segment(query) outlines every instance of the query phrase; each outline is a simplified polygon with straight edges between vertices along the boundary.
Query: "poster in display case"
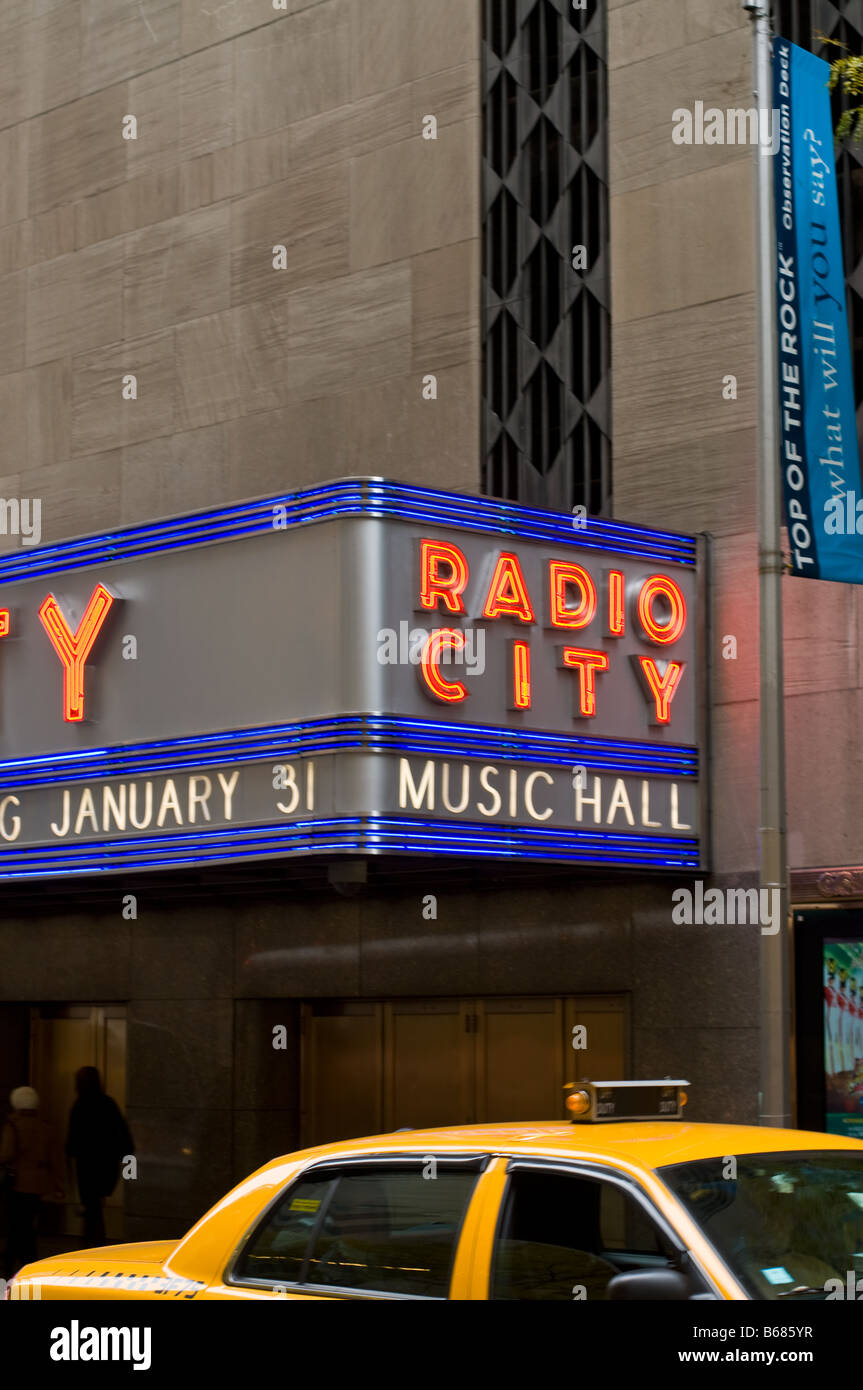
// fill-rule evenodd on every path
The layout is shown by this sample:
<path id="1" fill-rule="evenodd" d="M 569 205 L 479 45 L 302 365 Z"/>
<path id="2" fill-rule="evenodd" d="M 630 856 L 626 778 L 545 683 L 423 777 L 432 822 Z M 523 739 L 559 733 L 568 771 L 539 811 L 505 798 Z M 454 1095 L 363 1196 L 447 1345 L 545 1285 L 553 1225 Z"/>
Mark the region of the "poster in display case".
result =
<path id="1" fill-rule="evenodd" d="M 797 1082 L 797 1106 L 796 1123 L 799 1128 L 842 1135 L 863 1140 L 863 907 L 811 907 L 796 908 L 793 913 L 795 970 L 794 1025 L 793 1032 Z"/>
<path id="2" fill-rule="evenodd" d="M 863 940 L 827 939 L 823 942 L 823 1033 L 826 1131 L 863 1139 Z"/>

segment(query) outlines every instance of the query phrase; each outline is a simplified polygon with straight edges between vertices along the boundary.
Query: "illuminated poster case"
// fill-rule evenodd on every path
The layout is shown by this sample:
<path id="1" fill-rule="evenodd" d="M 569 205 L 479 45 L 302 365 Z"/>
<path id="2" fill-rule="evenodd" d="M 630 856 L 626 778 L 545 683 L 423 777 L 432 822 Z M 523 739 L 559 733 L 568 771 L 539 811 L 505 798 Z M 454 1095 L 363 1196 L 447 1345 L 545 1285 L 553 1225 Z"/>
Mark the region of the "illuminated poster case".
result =
<path id="1" fill-rule="evenodd" d="M 863 909 L 802 909 L 795 912 L 798 1082 L 799 1119 L 802 1126 L 863 1140 Z"/>
<path id="2" fill-rule="evenodd" d="M 706 866 L 699 783 L 703 616 L 700 611 L 699 544 L 693 537 L 606 520 L 570 516 L 371 478 L 347 478 L 306 490 L 0 556 L 0 882 L 308 856 L 406 855 L 580 864 L 613 869 L 699 870 Z"/>

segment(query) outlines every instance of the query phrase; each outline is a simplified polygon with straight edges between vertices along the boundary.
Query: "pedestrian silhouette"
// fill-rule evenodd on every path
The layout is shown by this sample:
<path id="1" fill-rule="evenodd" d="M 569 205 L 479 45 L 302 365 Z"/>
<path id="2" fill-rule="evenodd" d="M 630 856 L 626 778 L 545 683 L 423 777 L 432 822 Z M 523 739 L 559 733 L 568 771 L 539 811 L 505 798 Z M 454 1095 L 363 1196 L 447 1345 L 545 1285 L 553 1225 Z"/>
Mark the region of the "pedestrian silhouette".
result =
<path id="1" fill-rule="evenodd" d="M 36 1259 L 36 1242 L 39 1216 L 43 1199 L 50 1195 L 60 1201 L 64 1194 L 64 1177 L 59 1144 L 50 1126 L 39 1114 L 39 1096 L 31 1086 L 21 1086 L 12 1091 L 10 1098 L 12 1110 L 5 1123 L 0 1138 L 0 1167 L 4 1171 L 8 1202 L 8 1233 L 4 1263 L 6 1280 L 10 1279 L 20 1268 Z"/>
<path id="2" fill-rule="evenodd" d="M 103 1201 L 113 1193 L 119 1179 L 121 1164 L 124 1158 L 134 1153 L 133 1140 L 124 1116 L 114 1100 L 103 1091 L 99 1072 L 96 1067 L 86 1066 L 78 1070 L 75 1077 L 77 1097 L 70 1112 L 66 1154 L 75 1161 L 78 1190 L 84 1213 L 84 1240 L 89 1247 L 105 1244 Z"/>

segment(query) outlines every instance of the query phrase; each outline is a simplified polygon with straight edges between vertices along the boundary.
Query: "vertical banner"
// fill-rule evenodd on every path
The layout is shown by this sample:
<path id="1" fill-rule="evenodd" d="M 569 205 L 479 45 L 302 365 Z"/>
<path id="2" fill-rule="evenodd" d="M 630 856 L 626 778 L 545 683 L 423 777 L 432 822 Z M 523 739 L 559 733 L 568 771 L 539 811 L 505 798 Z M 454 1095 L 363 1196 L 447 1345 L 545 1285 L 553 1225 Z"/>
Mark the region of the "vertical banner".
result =
<path id="1" fill-rule="evenodd" d="M 834 143 L 827 63 L 783 39 L 773 39 L 774 121 L 780 126 L 774 173 L 777 267 L 778 371 L 781 462 L 785 509 L 794 573 L 805 577 L 863 584 L 863 509 L 861 481 L 833 147 Z"/>

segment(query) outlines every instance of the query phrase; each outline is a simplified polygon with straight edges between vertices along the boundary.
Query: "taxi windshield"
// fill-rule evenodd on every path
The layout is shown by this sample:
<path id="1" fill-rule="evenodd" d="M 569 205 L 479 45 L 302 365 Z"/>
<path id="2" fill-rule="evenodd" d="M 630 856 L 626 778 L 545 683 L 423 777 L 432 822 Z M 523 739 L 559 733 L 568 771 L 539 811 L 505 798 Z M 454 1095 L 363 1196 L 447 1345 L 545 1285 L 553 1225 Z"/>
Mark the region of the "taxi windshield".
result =
<path id="1" fill-rule="evenodd" d="M 658 1175 L 685 1207 L 751 1297 L 759 1300 L 856 1299 L 858 1277 L 863 1296 L 863 1154 L 833 1151 L 731 1155 L 659 1168 Z"/>

